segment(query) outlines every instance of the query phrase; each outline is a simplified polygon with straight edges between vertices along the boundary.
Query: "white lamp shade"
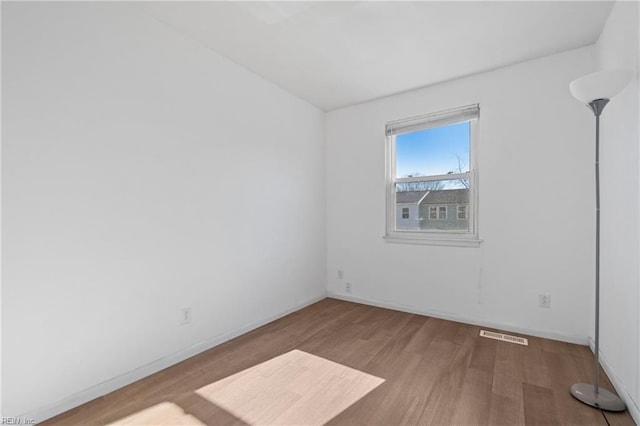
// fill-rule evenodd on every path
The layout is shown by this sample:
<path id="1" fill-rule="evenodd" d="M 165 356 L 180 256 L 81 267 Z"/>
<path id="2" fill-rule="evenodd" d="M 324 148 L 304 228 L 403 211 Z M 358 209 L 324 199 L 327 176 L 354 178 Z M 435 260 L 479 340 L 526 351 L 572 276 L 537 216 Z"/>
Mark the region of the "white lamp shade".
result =
<path id="1" fill-rule="evenodd" d="M 570 83 L 570 91 L 575 98 L 584 103 L 587 104 L 596 99 L 611 99 L 626 87 L 633 75 L 633 71 L 626 69 L 616 69 L 612 70 L 606 70 L 593 73 L 586 75 L 575 80 Z"/>

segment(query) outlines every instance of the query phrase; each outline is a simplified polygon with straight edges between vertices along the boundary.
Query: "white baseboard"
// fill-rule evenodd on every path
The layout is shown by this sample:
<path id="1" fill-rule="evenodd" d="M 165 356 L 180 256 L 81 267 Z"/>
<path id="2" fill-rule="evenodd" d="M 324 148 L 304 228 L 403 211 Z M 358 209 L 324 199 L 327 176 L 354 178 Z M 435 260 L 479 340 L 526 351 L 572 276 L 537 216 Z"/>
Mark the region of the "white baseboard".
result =
<path id="1" fill-rule="evenodd" d="M 37 423 L 41 422 L 92 400 L 107 394 L 173 365 L 264 325 L 326 298 L 326 294 L 322 294 L 283 311 L 274 314 L 257 321 L 249 323 L 229 332 L 214 337 L 205 341 L 200 342 L 182 350 L 154 361 L 150 363 L 79 392 L 49 406 L 40 408 L 17 417 L 25 419 L 33 419 Z"/>
<path id="2" fill-rule="evenodd" d="M 619 397 L 625 402 L 628 411 L 636 424 L 640 425 L 640 410 L 639 401 L 635 401 L 630 393 L 608 361 L 606 356 L 600 349 L 599 361 L 600 359 L 600 364 L 613 385 Z M 591 351 L 595 353 L 595 344 L 592 338 L 589 338 L 589 346 Z"/>
<path id="3" fill-rule="evenodd" d="M 483 326 L 518 333 L 550 339 L 583 345 L 588 345 L 588 336 L 569 335 L 552 331 L 544 331 L 530 329 L 507 323 L 503 323 L 489 320 L 482 318 L 478 318 L 434 310 L 419 308 L 408 305 L 402 305 L 391 302 L 368 298 L 364 298 L 342 293 L 328 292 L 328 297 L 348 301 L 406 312 L 469 324 Z"/>

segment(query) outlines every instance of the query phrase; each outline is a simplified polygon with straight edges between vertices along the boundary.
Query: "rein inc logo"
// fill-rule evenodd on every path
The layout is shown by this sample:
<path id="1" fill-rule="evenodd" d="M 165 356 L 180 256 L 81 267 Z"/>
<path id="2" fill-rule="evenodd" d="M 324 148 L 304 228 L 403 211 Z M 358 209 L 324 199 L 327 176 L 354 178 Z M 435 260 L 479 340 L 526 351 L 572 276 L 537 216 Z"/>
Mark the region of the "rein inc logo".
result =
<path id="1" fill-rule="evenodd" d="M 0 424 L 3 425 L 33 425 L 36 423 L 34 419 L 25 417 L 0 417 Z"/>

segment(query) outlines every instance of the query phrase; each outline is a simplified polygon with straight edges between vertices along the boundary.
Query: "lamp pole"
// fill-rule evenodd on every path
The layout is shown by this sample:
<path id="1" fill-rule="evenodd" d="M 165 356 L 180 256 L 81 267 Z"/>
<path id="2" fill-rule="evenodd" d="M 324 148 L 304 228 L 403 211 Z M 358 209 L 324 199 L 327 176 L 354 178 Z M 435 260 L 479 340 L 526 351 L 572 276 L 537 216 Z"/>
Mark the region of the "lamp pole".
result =
<path id="1" fill-rule="evenodd" d="M 595 251 L 595 355 L 594 378 L 594 394 L 599 395 L 599 321 L 600 311 L 599 307 L 600 289 L 600 188 L 599 165 L 599 145 L 600 123 L 600 115 L 609 101 L 608 99 L 599 99 L 591 102 L 588 105 L 595 115 L 596 125 L 595 152 L 595 189 L 596 211 Z"/>
<path id="2" fill-rule="evenodd" d="M 581 77 L 571 82 L 569 86 L 570 92 L 576 99 L 589 107 L 595 115 L 596 124 L 595 153 L 595 184 L 596 206 L 595 289 L 595 351 L 594 384 L 579 383 L 572 386 L 570 392 L 572 396 L 584 403 L 603 410 L 614 411 L 625 411 L 625 403 L 613 393 L 599 386 L 600 369 L 599 358 L 599 344 L 600 330 L 599 326 L 600 314 L 600 186 L 599 163 L 599 148 L 600 116 L 603 110 L 610 100 L 624 89 L 633 78 L 635 71 L 627 69 L 611 69 L 594 72 Z"/>
<path id="3" fill-rule="evenodd" d="M 571 393 L 575 398 L 588 405 L 605 410 L 612 411 L 624 411 L 626 407 L 624 402 L 617 396 L 608 390 L 599 387 L 600 368 L 599 357 L 599 334 L 600 298 L 600 187 L 599 164 L 599 150 L 600 116 L 609 99 L 605 98 L 601 98 L 591 101 L 587 105 L 594 112 L 596 124 L 595 147 L 595 188 L 596 210 L 595 251 L 595 344 L 594 382 L 593 386 L 583 383 L 574 384 L 571 388 Z"/>

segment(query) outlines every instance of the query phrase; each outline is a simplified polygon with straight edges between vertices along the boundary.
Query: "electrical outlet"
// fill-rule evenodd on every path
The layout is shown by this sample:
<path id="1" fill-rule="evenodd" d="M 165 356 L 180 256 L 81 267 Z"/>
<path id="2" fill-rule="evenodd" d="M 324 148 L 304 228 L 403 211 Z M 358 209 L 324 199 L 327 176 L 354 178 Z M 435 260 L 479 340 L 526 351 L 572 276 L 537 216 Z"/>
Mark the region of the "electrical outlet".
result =
<path id="1" fill-rule="evenodd" d="M 551 306 L 551 295 L 549 294 L 540 294 L 539 297 L 539 307 L 549 309 Z"/>
<path id="2" fill-rule="evenodd" d="M 187 324 L 191 322 L 191 308 L 182 308 L 180 312 L 180 325 L 183 325 Z"/>
<path id="3" fill-rule="evenodd" d="M 343 279 L 344 276 L 343 271 L 342 269 L 338 269 L 337 274 L 338 279 Z"/>
<path id="4" fill-rule="evenodd" d="M 345 290 L 347 293 L 351 293 L 351 283 L 345 283 Z"/>

